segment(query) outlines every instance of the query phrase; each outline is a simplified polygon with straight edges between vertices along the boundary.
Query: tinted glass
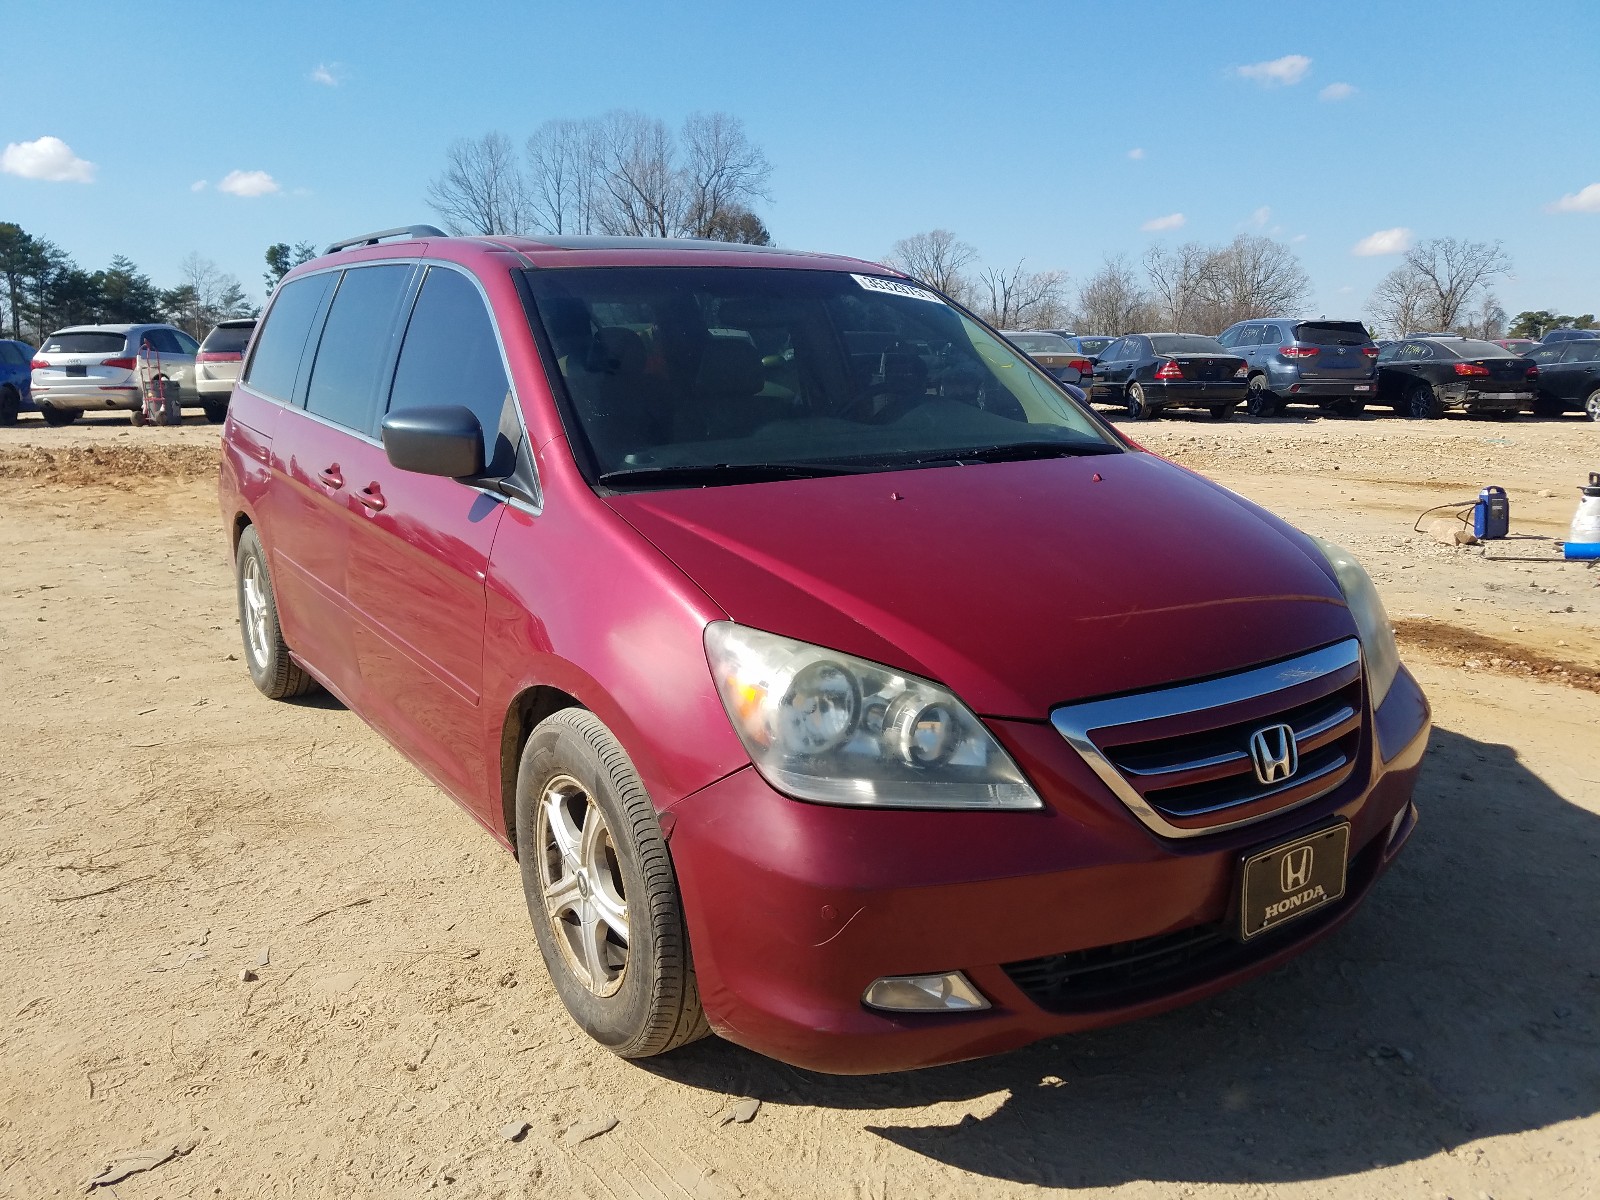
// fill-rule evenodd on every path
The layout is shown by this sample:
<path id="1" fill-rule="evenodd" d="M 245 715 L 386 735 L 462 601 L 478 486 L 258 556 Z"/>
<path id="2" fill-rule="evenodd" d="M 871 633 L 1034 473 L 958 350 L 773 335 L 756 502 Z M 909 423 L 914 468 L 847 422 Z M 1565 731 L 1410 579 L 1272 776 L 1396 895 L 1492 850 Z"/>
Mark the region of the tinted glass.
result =
<path id="1" fill-rule="evenodd" d="M 160 354 L 173 355 L 179 355 L 184 352 L 173 330 L 163 329 L 152 329 L 144 332 L 141 340 Z"/>
<path id="2" fill-rule="evenodd" d="M 1018 347 L 1028 353 L 1061 354 L 1071 354 L 1070 344 L 1062 336 L 1045 333 L 1009 333 L 1005 335 Z"/>
<path id="3" fill-rule="evenodd" d="M 1267 325 L 1262 327 L 1259 335 L 1258 344 L 1265 346 L 1272 346 L 1281 345 L 1284 340 L 1282 331 L 1277 325 Z"/>
<path id="4" fill-rule="evenodd" d="M 193 337 L 186 332 L 181 330 L 168 331 L 176 341 L 179 353 L 192 356 L 198 352 L 199 344 Z"/>
<path id="5" fill-rule="evenodd" d="M 1229 343 L 1232 348 L 1243 348 L 1260 344 L 1262 331 L 1260 326 L 1247 326 L 1237 331 L 1234 339 Z"/>
<path id="6" fill-rule="evenodd" d="M 1548 346 L 1538 346 L 1527 352 L 1524 356 L 1534 362 L 1543 364 L 1558 361 L 1562 358 L 1564 348 L 1563 344 Z"/>
<path id="7" fill-rule="evenodd" d="M 253 324 L 246 326 L 219 326 L 209 333 L 200 347 L 208 352 L 229 353 L 242 352 L 246 346 L 254 326 Z"/>
<path id="8" fill-rule="evenodd" d="M 1600 339 L 1575 339 L 1563 344 L 1560 362 L 1590 362 L 1600 360 Z"/>
<path id="9" fill-rule="evenodd" d="M 682 267 L 625 267 L 527 272 L 547 344 L 547 372 L 565 385 L 569 418 L 581 426 L 602 471 L 753 464 L 825 463 L 846 473 L 945 460 L 968 449 L 1024 444 L 1115 452 L 1097 424 L 1047 373 L 929 291 L 902 282 L 832 271 Z"/>
<path id="10" fill-rule="evenodd" d="M 1371 340 L 1367 330 L 1358 322 L 1303 322 L 1295 327 L 1294 336 L 1297 341 L 1314 345 L 1349 346 L 1363 346 Z"/>
<path id="11" fill-rule="evenodd" d="M 1499 358 L 1511 358 L 1522 357 L 1492 342 L 1470 339 L 1461 339 L 1437 344 L 1441 352 L 1436 357 L 1447 358 L 1453 356 L 1464 359 Z"/>
<path id="12" fill-rule="evenodd" d="M 327 292 L 337 275 L 333 273 L 324 273 L 293 280 L 277 287 L 262 331 L 244 375 L 245 382 L 260 393 L 284 401 L 292 400 L 298 370 L 312 324 Z"/>
<path id="13" fill-rule="evenodd" d="M 507 414 L 509 385 L 491 317 L 479 292 L 469 279 L 455 271 L 436 267 L 429 271 L 409 321 L 389 401 L 389 411 L 432 405 L 464 405 L 477 416 L 485 435 L 484 460 L 491 474 L 509 473 L 513 443 L 500 433 Z M 518 431 L 513 415 L 507 433 L 514 437 Z"/>
<path id="14" fill-rule="evenodd" d="M 1161 355 L 1184 354 L 1209 354 L 1226 353 L 1226 349 L 1215 338 L 1196 335 L 1152 335 L 1149 339 L 1154 353 Z"/>
<path id="15" fill-rule="evenodd" d="M 126 335 L 119 333 L 95 331 L 54 333 L 46 339 L 41 349 L 41 353 L 86 354 L 119 354 L 127 348 Z"/>
<path id="16" fill-rule="evenodd" d="M 1075 340 L 1079 348 L 1083 353 L 1091 355 L 1098 355 L 1104 351 L 1106 347 L 1110 345 L 1113 339 L 1094 337 L 1080 337 Z"/>
<path id="17" fill-rule="evenodd" d="M 404 265 L 385 265 L 348 269 L 336 291 L 320 339 L 306 395 L 306 410 L 349 429 L 365 432 L 370 428 L 380 371 L 388 358 L 396 310 L 414 268 Z"/>

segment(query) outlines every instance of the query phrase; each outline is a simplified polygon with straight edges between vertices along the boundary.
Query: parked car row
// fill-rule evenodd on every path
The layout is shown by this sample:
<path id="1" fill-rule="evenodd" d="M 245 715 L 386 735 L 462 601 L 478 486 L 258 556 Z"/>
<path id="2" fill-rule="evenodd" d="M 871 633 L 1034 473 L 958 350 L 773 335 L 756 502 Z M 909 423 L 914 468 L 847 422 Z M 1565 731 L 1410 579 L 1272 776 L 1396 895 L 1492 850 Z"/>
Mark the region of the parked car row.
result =
<path id="1" fill-rule="evenodd" d="M 224 320 L 199 344 L 185 330 L 161 323 L 76 325 L 51 333 L 36 350 L 19 341 L 0 341 L 0 424 L 14 424 L 20 412 L 38 411 L 46 425 L 69 425 L 86 411 L 127 411 L 135 424 L 143 423 L 143 393 L 158 386 L 181 407 L 200 408 L 214 424 L 224 420 L 230 395 L 255 319 Z"/>
<path id="2" fill-rule="evenodd" d="M 1479 340 L 1446 333 L 1414 332 L 1396 341 L 1374 342 L 1361 322 L 1318 319 L 1260 318 L 1238 322 L 1215 338 L 1197 334 L 1143 333 L 1108 340 L 1098 349 L 1073 355 L 1075 339 L 1054 331 L 1009 331 L 1006 336 L 1063 382 L 1080 388 L 1095 403 L 1119 407 L 1132 419 L 1154 418 L 1167 408 L 1196 408 L 1224 420 L 1242 403 L 1251 416 L 1281 416 L 1290 404 L 1312 404 L 1334 415 L 1357 416 L 1373 403 L 1414 419 L 1436 419 L 1451 411 L 1509 419 L 1526 409 L 1545 417 L 1579 409 L 1600 423 L 1600 331 L 1554 329 L 1543 343 L 1525 339 Z"/>

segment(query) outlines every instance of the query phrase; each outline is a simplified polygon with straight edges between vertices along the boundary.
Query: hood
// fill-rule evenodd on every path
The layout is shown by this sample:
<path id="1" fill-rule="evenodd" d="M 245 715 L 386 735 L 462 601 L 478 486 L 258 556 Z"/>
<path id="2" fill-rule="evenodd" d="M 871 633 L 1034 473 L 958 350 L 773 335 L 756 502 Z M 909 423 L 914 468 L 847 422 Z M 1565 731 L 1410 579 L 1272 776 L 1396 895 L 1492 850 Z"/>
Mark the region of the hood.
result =
<path id="1" fill-rule="evenodd" d="M 737 622 L 874 660 L 943 683 L 980 715 L 1042 720 L 1057 704 L 1223 673 L 1298 653 L 1355 634 L 1354 622 L 1331 575 L 1291 528 L 1214 483 L 1145 452 L 1082 458 L 987 464 L 611 496 L 605 502 L 675 563 Z"/>

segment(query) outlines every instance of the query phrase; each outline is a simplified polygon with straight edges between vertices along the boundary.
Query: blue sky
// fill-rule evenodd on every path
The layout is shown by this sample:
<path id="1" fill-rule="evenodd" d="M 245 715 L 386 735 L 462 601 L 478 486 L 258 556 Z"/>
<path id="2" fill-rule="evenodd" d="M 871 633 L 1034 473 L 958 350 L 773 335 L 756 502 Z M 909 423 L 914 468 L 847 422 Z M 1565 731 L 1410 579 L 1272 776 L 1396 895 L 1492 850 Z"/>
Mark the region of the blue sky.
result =
<path id="1" fill-rule="evenodd" d="M 736 113 L 776 167 L 763 216 L 781 245 L 880 258 L 897 238 L 937 227 L 951 228 L 992 264 L 1064 269 L 1079 283 L 1111 252 L 1137 258 L 1156 239 L 1224 241 L 1245 230 L 1292 240 L 1317 288 L 1311 311 L 1354 316 L 1397 255 L 1352 252 L 1377 233 L 1376 248 L 1439 235 L 1504 242 L 1515 272 L 1496 289 L 1507 309 L 1600 310 L 1600 113 L 1592 59 L 1600 40 L 1600 5 L 1572 4 L 1538 17 L 1483 3 L 1310 6 L 1337 19 L 1309 19 L 1297 5 L 883 2 L 737 3 L 329 3 L 147 3 L 138 7 L 79 0 L 22 39 L 31 48 L 0 109 L 0 217 L 59 244 L 90 270 L 124 252 L 165 286 L 191 250 L 213 260 L 259 298 L 264 247 L 276 241 L 325 243 L 375 228 L 434 220 L 422 197 L 451 139 L 500 129 L 519 143 L 545 119 L 634 107 L 675 124 L 695 109 Z"/>

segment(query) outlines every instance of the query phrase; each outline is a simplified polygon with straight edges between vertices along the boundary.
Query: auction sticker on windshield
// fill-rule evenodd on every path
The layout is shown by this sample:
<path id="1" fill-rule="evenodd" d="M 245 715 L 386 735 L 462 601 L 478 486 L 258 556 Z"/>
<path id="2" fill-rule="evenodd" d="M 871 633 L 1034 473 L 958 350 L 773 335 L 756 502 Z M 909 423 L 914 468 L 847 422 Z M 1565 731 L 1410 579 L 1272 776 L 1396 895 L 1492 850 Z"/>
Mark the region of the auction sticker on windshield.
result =
<path id="1" fill-rule="evenodd" d="M 917 299 L 938 303 L 944 303 L 939 297 L 927 290 L 893 280 L 856 274 L 852 274 L 852 278 L 864 289 L 885 294 Z"/>

